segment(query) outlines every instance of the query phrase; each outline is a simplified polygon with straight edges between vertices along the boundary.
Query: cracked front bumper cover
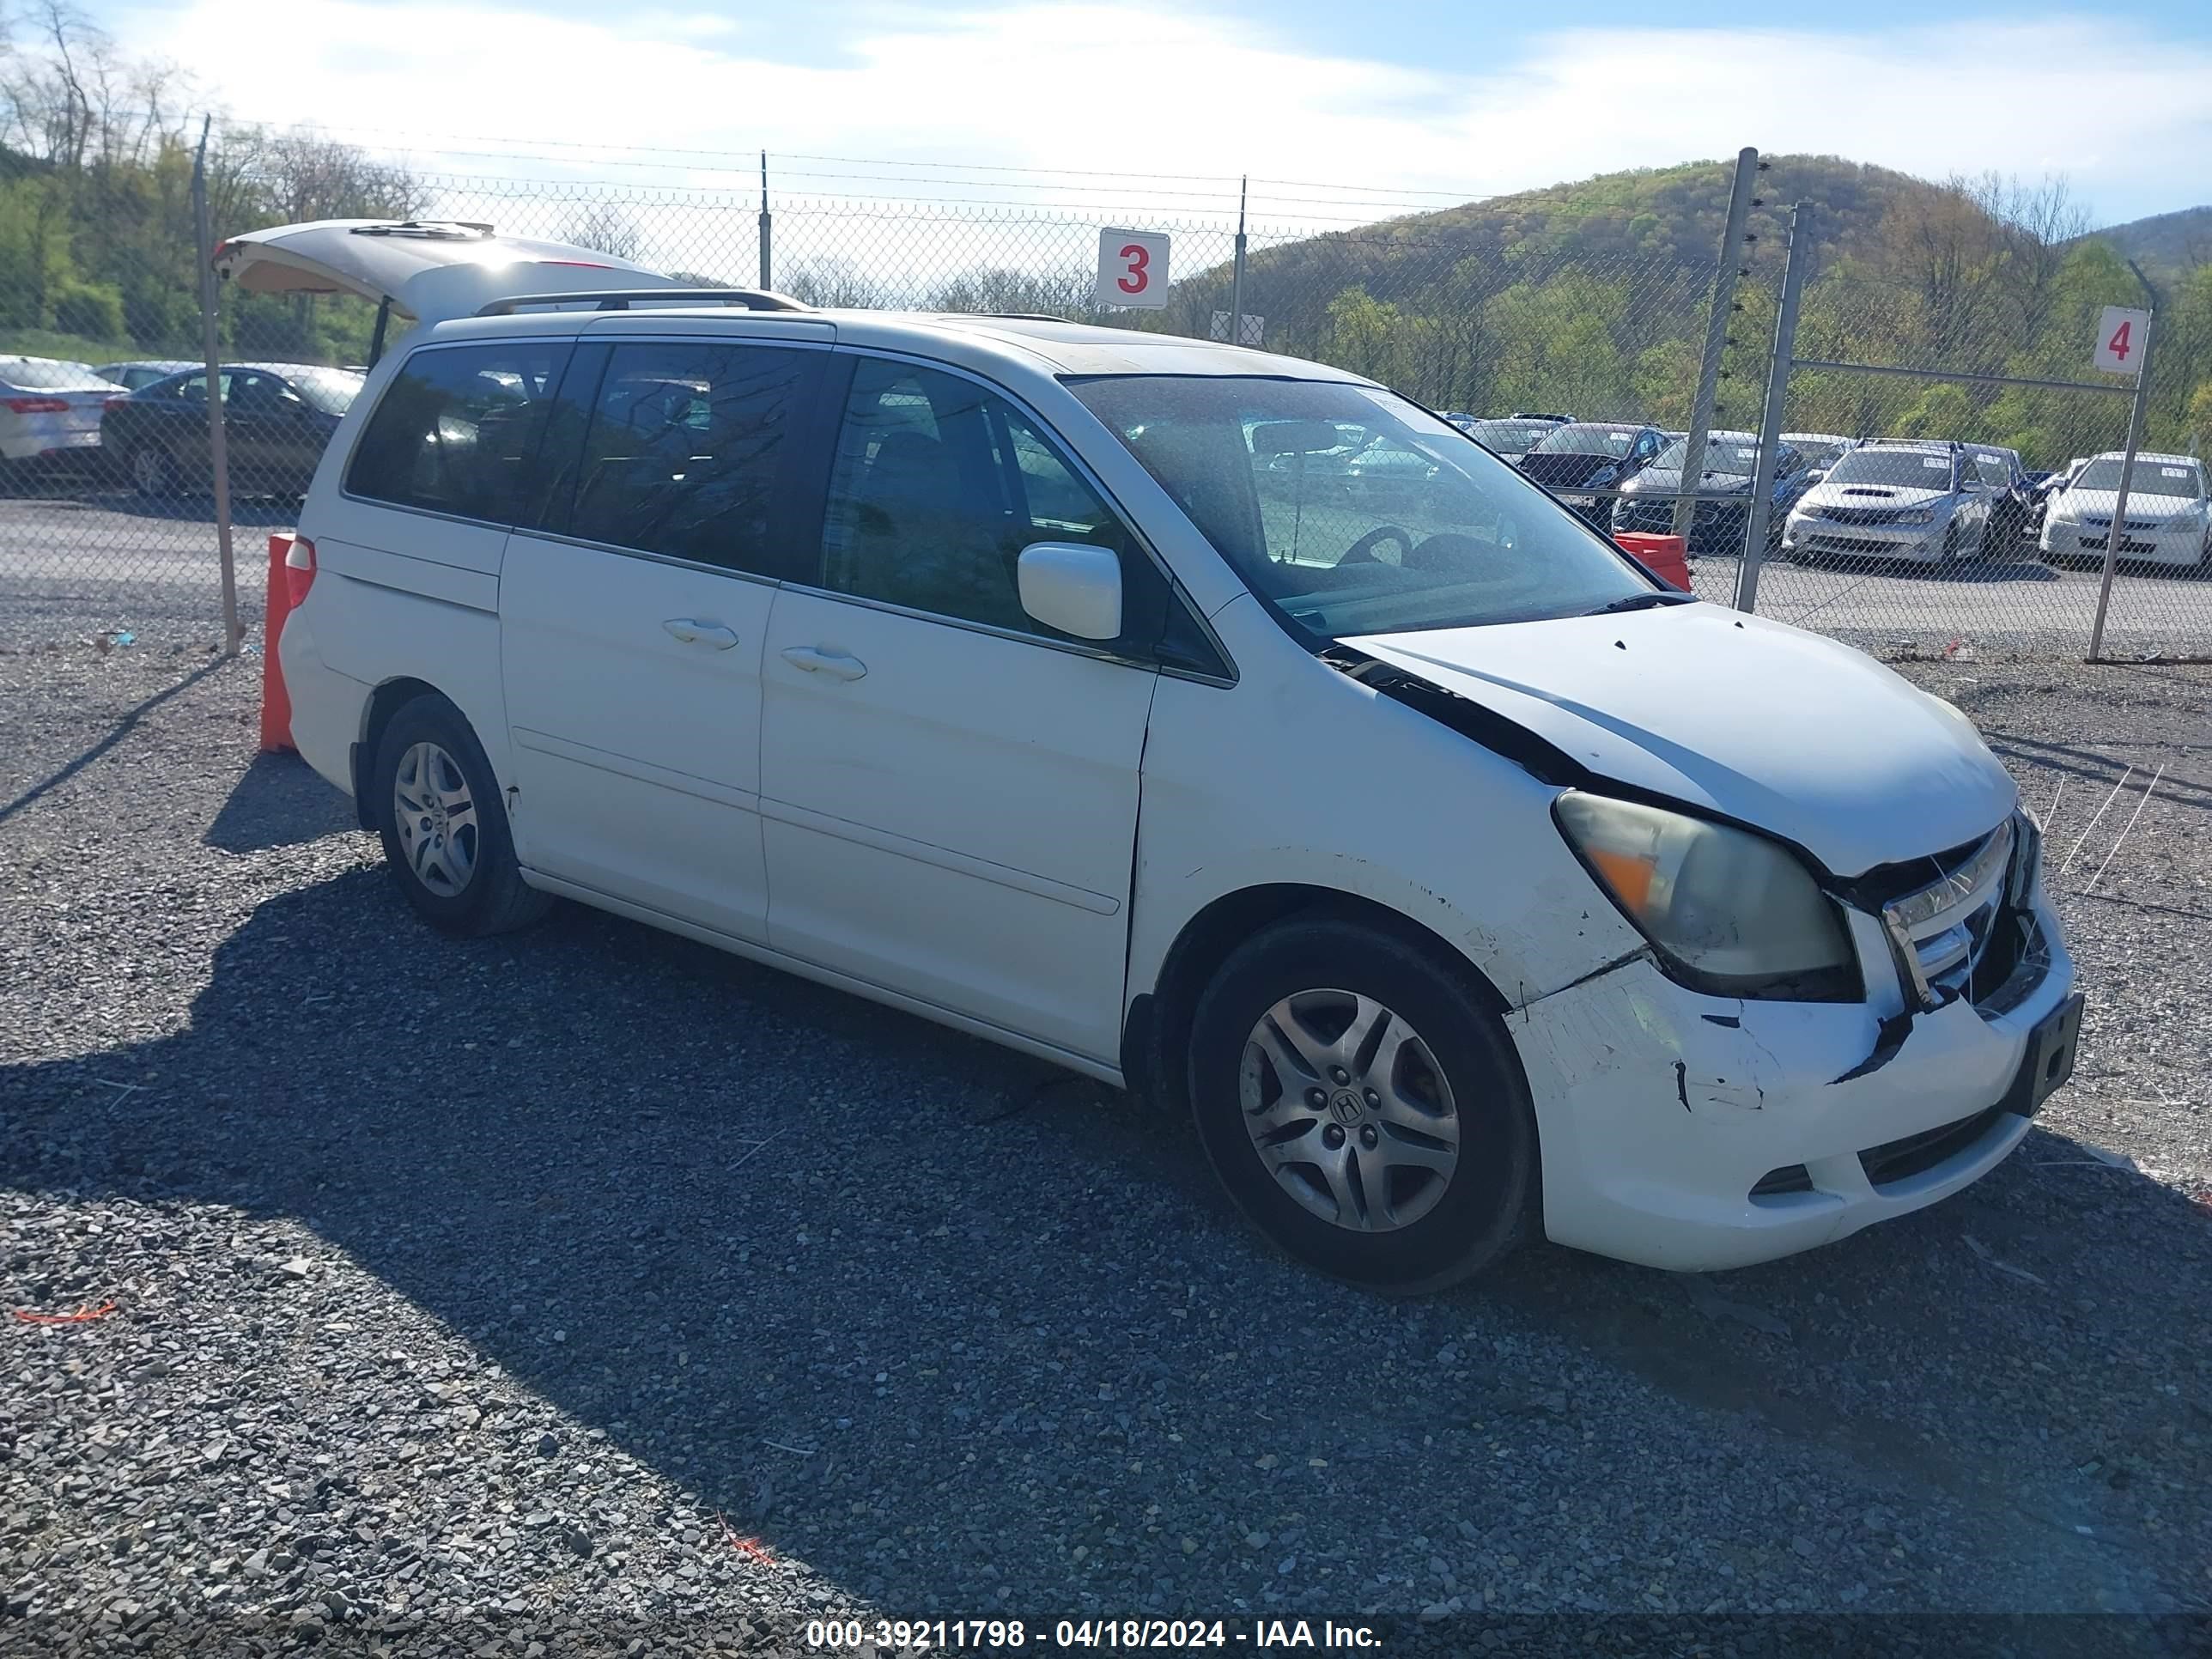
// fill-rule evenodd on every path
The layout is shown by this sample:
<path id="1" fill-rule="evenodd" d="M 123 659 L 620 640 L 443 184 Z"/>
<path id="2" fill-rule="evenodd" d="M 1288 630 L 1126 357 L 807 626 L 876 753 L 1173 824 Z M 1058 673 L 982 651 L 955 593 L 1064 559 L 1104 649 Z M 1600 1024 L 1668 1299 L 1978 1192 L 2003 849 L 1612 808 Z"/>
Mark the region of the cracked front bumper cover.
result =
<path id="1" fill-rule="evenodd" d="M 2039 1027 L 2069 1004 L 2075 974 L 2051 916 L 2038 905 L 2039 945 L 2027 985 L 2008 984 L 2005 1006 L 1960 998 L 1907 1017 L 1897 1005 L 1761 1001 L 1705 996 L 1674 984 L 1647 958 L 1634 958 L 1513 1012 L 1508 1022 L 1529 1079 L 1543 1145 L 1545 1228 L 1555 1242 L 1650 1266 L 1696 1272 L 1741 1266 L 1815 1247 L 1936 1201 L 1986 1174 L 2015 1146 L 2028 1127 L 2021 1081 Z M 1878 1179 L 1862 1155 L 1948 1127 L 1962 1133 L 1933 1163 L 1894 1179 Z M 1806 1174 L 1800 1190 L 1754 1192 L 1770 1175 L 1799 1165 Z"/>

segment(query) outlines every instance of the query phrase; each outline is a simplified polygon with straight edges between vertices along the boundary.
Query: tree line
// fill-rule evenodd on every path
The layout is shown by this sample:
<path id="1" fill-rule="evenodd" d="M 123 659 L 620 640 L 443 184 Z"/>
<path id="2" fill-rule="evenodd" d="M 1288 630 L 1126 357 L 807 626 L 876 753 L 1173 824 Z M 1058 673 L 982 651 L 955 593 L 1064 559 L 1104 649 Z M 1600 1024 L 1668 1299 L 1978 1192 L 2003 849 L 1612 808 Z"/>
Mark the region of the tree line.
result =
<path id="1" fill-rule="evenodd" d="M 1433 407 L 1490 414 L 1532 408 L 1680 427 L 1687 422 L 1729 191 L 1729 166 L 1715 162 L 1613 174 L 1336 234 L 1261 240 L 1244 272 L 1244 309 L 1266 318 L 1266 346 L 1370 374 Z M 2138 284 L 2061 179 L 2028 185 L 1995 177 L 1934 183 L 1830 157 L 1785 156 L 1762 175 L 1723 370 L 1719 422 L 1753 428 L 1759 416 L 1791 202 L 1814 204 L 1799 356 L 2042 380 L 2085 380 L 2100 307 L 2142 303 Z M 198 356 L 200 334 L 191 177 L 210 98 L 174 68 L 133 58 L 61 0 L 48 0 L 0 41 L 0 346 L 34 353 Z M 1095 305 L 1091 262 L 1020 253 L 918 283 L 878 275 L 899 264 L 877 219 L 854 218 L 853 252 L 779 269 L 779 285 L 817 304 L 1032 313 L 1203 337 L 1231 303 L 1228 261 L 1179 268 L 1165 310 L 1133 313 Z M 1801 369 L 1790 382 L 1784 427 L 1862 436 L 1940 436 L 2005 444 L 2045 467 L 2122 441 L 2125 400 L 2092 393 Z M 417 217 L 441 207 L 435 181 L 328 137 L 224 119 L 209 124 L 205 170 L 215 235 L 321 217 Z M 2179 270 L 2160 305 L 2146 441 L 2182 450 L 2212 441 L 2212 264 Z M 229 294 L 222 301 L 224 345 L 239 356 L 329 362 L 360 362 L 372 327 L 371 308 L 349 300 Z M 676 270 L 700 263 L 653 210 L 586 196 L 567 202 L 556 235 Z M 948 234 L 973 234 L 974 224 L 947 218 Z"/>

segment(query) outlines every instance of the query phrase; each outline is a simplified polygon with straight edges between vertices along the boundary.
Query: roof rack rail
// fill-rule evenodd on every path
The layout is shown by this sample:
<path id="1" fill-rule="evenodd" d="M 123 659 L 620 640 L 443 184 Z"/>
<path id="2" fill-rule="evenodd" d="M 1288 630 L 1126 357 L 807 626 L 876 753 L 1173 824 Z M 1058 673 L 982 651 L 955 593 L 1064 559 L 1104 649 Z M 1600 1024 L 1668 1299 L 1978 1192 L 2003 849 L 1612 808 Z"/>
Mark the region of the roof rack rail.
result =
<path id="1" fill-rule="evenodd" d="M 574 305 L 591 301 L 599 311 L 624 311 L 636 302 L 691 305 L 717 303 L 757 311 L 785 313 L 812 311 L 814 307 L 789 296 L 763 289 L 666 287 L 658 288 L 545 293 L 508 296 L 481 307 L 475 314 L 481 316 L 507 315 L 523 307 L 547 305 Z"/>

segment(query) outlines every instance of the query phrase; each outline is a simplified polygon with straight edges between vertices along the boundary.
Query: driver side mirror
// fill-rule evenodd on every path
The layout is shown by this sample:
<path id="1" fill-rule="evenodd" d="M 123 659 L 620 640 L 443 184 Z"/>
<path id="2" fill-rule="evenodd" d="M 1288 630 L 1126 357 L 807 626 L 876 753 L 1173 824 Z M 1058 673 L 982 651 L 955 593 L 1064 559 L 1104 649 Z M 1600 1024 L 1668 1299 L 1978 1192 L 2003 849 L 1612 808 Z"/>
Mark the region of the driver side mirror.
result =
<path id="1" fill-rule="evenodd" d="M 1122 585 L 1120 557 L 1110 550 L 1082 544 L 1041 541 L 1022 550 L 1017 566 L 1018 593 L 1023 610 L 1034 621 L 1076 638 L 1097 641 L 1117 639 L 1122 631 Z"/>
<path id="2" fill-rule="evenodd" d="M 1823 482 L 1826 475 L 1826 470 L 1821 468 L 1809 470 L 1806 475 L 1806 481 L 1808 486 L 1817 485 Z"/>

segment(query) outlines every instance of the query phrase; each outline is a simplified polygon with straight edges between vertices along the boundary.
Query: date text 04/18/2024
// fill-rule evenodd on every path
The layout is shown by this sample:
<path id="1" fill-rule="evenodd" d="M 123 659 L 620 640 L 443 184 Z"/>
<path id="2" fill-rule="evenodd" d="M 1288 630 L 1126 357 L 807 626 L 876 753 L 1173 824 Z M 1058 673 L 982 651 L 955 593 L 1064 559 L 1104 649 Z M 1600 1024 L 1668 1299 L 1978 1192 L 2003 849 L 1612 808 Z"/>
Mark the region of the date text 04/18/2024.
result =
<path id="1" fill-rule="evenodd" d="M 828 1652 L 871 1646 L 902 1651 L 939 1650 L 1010 1653 L 1030 1647 L 1065 1650 L 1190 1650 L 1239 1647 L 1256 1651 L 1306 1649 L 1377 1649 L 1382 1645 L 1379 1634 L 1369 1626 L 1300 1620 L 1264 1620 L 1238 1625 L 1221 1620 L 1094 1619 L 1055 1620 L 1050 1626 L 1013 1619 L 900 1620 L 847 1619 L 809 1620 L 805 1634 L 808 1647 Z"/>

